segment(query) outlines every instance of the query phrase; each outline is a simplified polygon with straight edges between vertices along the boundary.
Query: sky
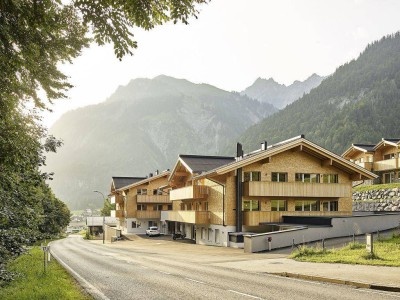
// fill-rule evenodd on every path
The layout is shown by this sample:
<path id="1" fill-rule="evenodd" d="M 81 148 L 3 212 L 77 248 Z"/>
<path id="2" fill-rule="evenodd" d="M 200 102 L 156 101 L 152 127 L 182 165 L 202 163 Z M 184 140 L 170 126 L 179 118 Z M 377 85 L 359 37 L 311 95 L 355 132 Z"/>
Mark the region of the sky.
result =
<path id="1" fill-rule="evenodd" d="M 61 65 L 60 69 L 70 77 L 70 81 L 75 87 L 68 92 L 69 99 L 59 100 L 52 107 L 53 113 L 43 113 L 43 122 L 48 128 L 64 113 L 69 110 L 105 101 L 120 85 L 125 85 L 135 78 L 152 78 L 162 74 L 178 78 L 183 78 L 196 83 L 207 83 L 229 91 L 241 91 L 252 84 L 257 78 L 274 78 L 277 82 L 288 85 L 297 80 L 304 80 L 314 73 L 325 76 L 333 73 L 337 67 L 357 57 L 369 43 L 379 39 L 383 36 L 400 30 L 400 1 L 395 0 L 220 0 L 212 0 L 209 4 L 199 6 L 200 12 L 197 19 L 191 19 L 189 25 L 177 24 L 166 24 L 149 31 L 133 28 L 138 45 L 133 56 L 126 57 L 121 61 L 115 58 L 111 44 L 101 47 L 94 45 L 83 51 L 81 56 L 74 60 L 72 65 Z"/>

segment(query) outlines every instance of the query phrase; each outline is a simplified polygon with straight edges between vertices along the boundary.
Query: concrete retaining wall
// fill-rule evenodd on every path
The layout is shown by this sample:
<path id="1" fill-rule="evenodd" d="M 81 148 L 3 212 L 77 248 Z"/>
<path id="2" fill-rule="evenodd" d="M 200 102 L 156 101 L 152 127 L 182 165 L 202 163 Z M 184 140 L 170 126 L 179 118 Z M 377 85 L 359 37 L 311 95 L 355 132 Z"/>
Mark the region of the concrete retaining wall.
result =
<path id="1" fill-rule="evenodd" d="M 373 215 L 367 215 L 348 217 L 340 217 L 332 218 L 332 227 L 297 227 L 293 229 L 260 234 L 250 235 L 244 236 L 244 252 L 251 253 L 268 250 L 268 237 L 272 238 L 271 249 L 273 249 L 292 246 L 293 240 L 295 244 L 300 244 L 304 242 L 310 242 L 328 238 L 332 238 L 352 235 L 353 233 L 357 235 L 399 227 L 400 223 L 400 213 L 387 213 L 389 214 Z"/>
<path id="2" fill-rule="evenodd" d="M 107 225 L 105 225 L 105 241 L 110 242 L 114 241 L 113 240 L 113 237 L 121 237 L 121 230 L 117 229 L 116 227 L 112 227 Z"/>

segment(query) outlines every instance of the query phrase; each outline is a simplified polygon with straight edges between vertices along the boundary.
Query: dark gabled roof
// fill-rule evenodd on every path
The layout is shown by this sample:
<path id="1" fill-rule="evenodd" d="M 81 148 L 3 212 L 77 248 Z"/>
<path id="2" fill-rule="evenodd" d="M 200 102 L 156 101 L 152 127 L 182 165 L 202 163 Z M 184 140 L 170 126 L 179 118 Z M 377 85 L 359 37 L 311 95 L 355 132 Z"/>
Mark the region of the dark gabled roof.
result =
<path id="1" fill-rule="evenodd" d="M 375 145 L 365 144 L 353 144 L 353 146 L 363 149 L 368 152 L 373 152 L 374 150 Z"/>
<path id="2" fill-rule="evenodd" d="M 145 179 L 147 177 L 112 177 L 115 189 L 119 189 L 125 186 L 132 184 L 141 180 Z"/>
<path id="3" fill-rule="evenodd" d="M 383 138 L 383 140 L 394 143 L 396 143 L 396 144 L 400 142 L 400 138 Z"/>
<path id="4" fill-rule="evenodd" d="M 179 155 L 179 157 L 192 171 L 194 173 L 200 174 L 200 173 L 209 171 L 210 170 L 214 169 L 232 162 L 235 161 L 235 157 L 214 156 L 192 155 Z"/>

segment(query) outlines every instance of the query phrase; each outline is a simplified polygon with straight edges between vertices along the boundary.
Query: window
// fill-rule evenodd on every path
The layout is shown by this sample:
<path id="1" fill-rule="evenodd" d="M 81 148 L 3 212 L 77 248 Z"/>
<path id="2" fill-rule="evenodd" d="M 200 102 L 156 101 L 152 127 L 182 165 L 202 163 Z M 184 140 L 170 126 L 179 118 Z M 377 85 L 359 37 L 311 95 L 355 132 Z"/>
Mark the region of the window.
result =
<path id="1" fill-rule="evenodd" d="M 137 228 L 137 224 L 136 221 L 132 221 L 131 226 L 132 224 L 131 228 Z"/>
<path id="2" fill-rule="evenodd" d="M 271 175 L 271 181 L 274 182 L 287 182 L 287 173 L 280 173 L 272 172 Z"/>
<path id="3" fill-rule="evenodd" d="M 196 202 L 195 205 L 195 210 L 198 211 L 200 210 L 201 204 L 198 202 Z"/>
<path id="4" fill-rule="evenodd" d="M 167 210 L 168 209 L 169 210 L 173 210 L 173 205 L 172 204 L 168 204 Z"/>
<path id="5" fill-rule="evenodd" d="M 316 174 L 302 173 L 296 173 L 295 176 L 295 181 L 299 182 L 314 183 L 319 183 L 320 181 L 320 174 Z"/>
<path id="6" fill-rule="evenodd" d="M 147 209 L 147 205 L 145 204 L 138 204 L 137 206 L 137 210 L 142 211 L 148 210 Z"/>
<path id="7" fill-rule="evenodd" d="M 396 154 L 395 153 L 392 153 L 384 155 L 384 160 L 391 159 L 395 158 L 396 156 Z"/>
<path id="8" fill-rule="evenodd" d="M 338 183 L 338 175 L 336 174 L 323 174 L 322 177 L 323 178 L 322 182 L 325 183 Z"/>
<path id="9" fill-rule="evenodd" d="M 338 211 L 338 201 L 326 201 L 322 202 L 322 210 L 325 211 Z"/>
<path id="10" fill-rule="evenodd" d="M 137 189 L 137 195 L 147 195 L 147 189 Z"/>
<path id="11" fill-rule="evenodd" d="M 153 192 L 153 195 L 162 195 L 163 193 L 164 192 L 160 189 L 155 189 L 151 192 Z"/>
<path id="12" fill-rule="evenodd" d="M 243 211 L 258 211 L 259 209 L 259 201 L 257 200 L 243 200 Z"/>
<path id="13" fill-rule="evenodd" d="M 204 202 L 204 210 L 207 211 L 208 211 L 208 202 Z"/>
<path id="14" fill-rule="evenodd" d="M 295 201 L 295 211 L 319 211 L 319 207 L 318 202 L 317 200 L 297 200 L 299 201 Z"/>
<path id="15" fill-rule="evenodd" d="M 153 206 L 153 210 L 158 211 L 164 210 L 163 209 L 163 205 L 161 204 L 157 204 Z"/>
<path id="16" fill-rule="evenodd" d="M 261 172 L 255 171 L 251 171 L 253 172 L 244 172 L 243 182 L 256 181 L 260 181 L 261 179 Z"/>
<path id="17" fill-rule="evenodd" d="M 192 210 L 192 203 L 187 203 L 186 206 L 186 210 Z"/>
<path id="18" fill-rule="evenodd" d="M 286 200 L 271 200 L 271 211 L 286 211 L 287 209 L 287 207 Z"/>

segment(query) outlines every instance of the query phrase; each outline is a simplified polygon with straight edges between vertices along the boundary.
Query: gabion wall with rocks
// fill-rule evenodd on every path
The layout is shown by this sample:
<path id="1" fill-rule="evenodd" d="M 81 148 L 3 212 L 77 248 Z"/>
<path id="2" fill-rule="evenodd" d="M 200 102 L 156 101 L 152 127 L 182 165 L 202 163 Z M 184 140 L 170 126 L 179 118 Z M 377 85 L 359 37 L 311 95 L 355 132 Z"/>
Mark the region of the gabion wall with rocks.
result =
<path id="1" fill-rule="evenodd" d="M 400 211 L 400 188 L 394 188 L 390 189 L 382 189 L 372 190 L 360 192 L 354 192 L 352 197 L 353 201 L 353 211 Z"/>

